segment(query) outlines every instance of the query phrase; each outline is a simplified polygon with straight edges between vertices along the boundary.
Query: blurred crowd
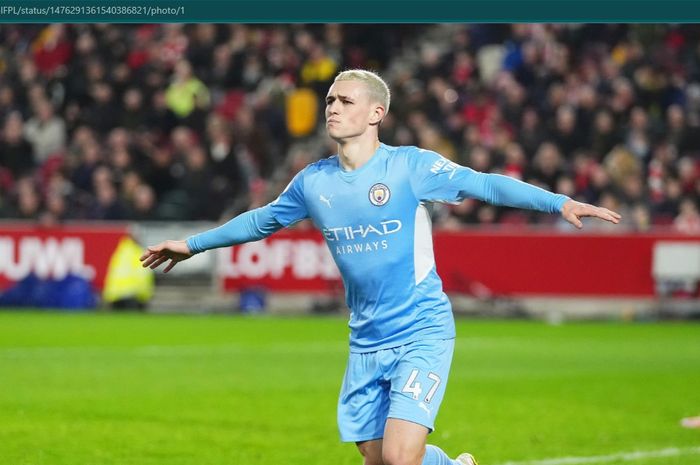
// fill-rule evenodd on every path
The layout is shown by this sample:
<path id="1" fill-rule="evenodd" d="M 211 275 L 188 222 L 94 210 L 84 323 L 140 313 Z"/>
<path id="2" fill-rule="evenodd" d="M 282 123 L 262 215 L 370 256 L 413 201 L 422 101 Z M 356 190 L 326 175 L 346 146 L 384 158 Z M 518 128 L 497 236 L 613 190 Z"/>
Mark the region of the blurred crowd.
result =
<path id="1" fill-rule="evenodd" d="M 30 219 L 52 224 L 68 220 L 220 220 L 272 200 L 301 167 L 336 151 L 323 129 L 323 97 L 338 70 L 360 67 L 376 70 L 389 81 L 393 93 L 391 109 L 381 128 L 381 141 L 393 145 L 419 145 L 479 171 L 500 173 L 621 212 L 628 229 L 644 231 L 657 224 L 700 234 L 700 25 L 337 25 L 180 25 L 0 25 L 0 218 Z M 436 226 L 458 228 L 466 224 L 557 224 L 557 217 L 502 208 L 467 200 L 458 206 L 437 205 L 433 213 Z"/>

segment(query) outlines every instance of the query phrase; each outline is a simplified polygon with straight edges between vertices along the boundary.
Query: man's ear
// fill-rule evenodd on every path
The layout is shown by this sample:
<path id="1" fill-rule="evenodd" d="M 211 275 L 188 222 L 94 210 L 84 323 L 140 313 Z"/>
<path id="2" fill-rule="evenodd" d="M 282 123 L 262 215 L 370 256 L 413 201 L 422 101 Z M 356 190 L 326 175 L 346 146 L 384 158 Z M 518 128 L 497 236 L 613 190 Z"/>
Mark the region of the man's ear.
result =
<path id="1" fill-rule="evenodd" d="M 370 125 L 379 125 L 383 119 L 385 115 L 385 109 L 383 106 L 379 105 L 375 105 L 372 110 L 372 112 L 370 116 Z"/>

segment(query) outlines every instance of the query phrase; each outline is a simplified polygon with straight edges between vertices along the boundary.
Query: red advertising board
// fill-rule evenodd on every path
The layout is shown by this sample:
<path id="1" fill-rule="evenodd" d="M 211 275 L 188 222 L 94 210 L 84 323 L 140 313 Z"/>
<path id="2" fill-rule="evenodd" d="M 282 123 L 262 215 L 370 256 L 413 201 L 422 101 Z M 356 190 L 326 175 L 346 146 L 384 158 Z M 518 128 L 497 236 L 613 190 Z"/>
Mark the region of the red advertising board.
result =
<path id="1" fill-rule="evenodd" d="M 435 253 L 438 270 L 447 291 L 466 292 L 471 283 L 478 283 L 497 295 L 532 296 L 650 297 L 655 295 L 655 285 L 652 273 L 653 246 L 660 241 L 700 242 L 700 237 L 677 234 L 623 234 L 567 233 L 508 231 L 481 231 L 437 234 L 435 240 Z"/>
<path id="2" fill-rule="evenodd" d="M 652 272 L 653 246 L 660 241 L 700 242 L 700 237 L 671 233 L 617 234 L 539 232 L 524 230 L 495 230 L 439 231 L 434 232 L 434 248 L 437 267 L 446 291 L 470 294 L 476 289 L 495 295 L 506 296 L 652 297 L 656 291 Z M 326 291 L 338 281 L 339 275 L 321 235 L 315 232 L 290 230 L 278 233 L 263 241 L 225 249 L 220 252 L 218 273 L 224 290 L 233 291 L 252 286 L 262 286 L 274 291 Z"/>
<path id="3" fill-rule="evenodd" d="M 219 254 L 218 267 L 218 274 L 222 284 L 222 289 L 228 291 L 238 290 L 252 286 L 262 286 L 275 291 L 296 292 L 325 291 L 340 279 L 339 272 L 320 233 L 313 231 L 283 230 L 266 239 L 220 250 Z"/>
<path id="4" fill-rule="evenodd" d="M 129 233 L 126 226 L 68 226 L 52 228 L 39 227 L 31 224 L 0 224 L 0 289 L 4 289 L 32 273 L 41 278 L 60 279 L 71 273 L 88 278 L 97 289 L 102 289 L 110 259 L 120 239 Z"/>

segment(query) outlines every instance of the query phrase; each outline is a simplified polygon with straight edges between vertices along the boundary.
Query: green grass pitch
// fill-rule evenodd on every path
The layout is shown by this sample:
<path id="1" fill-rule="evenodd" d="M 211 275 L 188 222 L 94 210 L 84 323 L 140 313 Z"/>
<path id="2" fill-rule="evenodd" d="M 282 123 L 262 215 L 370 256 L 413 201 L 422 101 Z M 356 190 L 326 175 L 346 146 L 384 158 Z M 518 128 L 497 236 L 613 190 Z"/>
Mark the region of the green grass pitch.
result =
<path id="1" fill-rule="evenodd" d="M 346 465 L 362 463 L 353 445 L 339 441 L 335 419 L 336 402 L 347 354 L 346 318 L 287 318 L 220 316 L 179 316 L 0 312 L 0 465 L 156 465 Z M 680 417 L 700 414 L 700 324 L 669 324 L 575 323 L 552 326 L 539 322 L 458 320 L 456 350 L 447 392 L 431 441 L 453 456 L 468 449 L 485 465 L 573 465 L 577 464 L 700 465 L 700 431 L 680 428 Z"/>

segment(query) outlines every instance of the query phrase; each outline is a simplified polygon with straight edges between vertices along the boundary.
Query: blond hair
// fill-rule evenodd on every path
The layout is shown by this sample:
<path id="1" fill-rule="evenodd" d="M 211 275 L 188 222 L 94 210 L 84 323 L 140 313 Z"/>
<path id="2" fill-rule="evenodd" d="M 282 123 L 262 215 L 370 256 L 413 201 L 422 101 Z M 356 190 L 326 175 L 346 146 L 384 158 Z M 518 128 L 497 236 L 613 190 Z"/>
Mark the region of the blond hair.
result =
<path id="1" fill-rule="evenodd" d="M 381 104 L 384 108 L 386 114 L 389 110 L 391 95 L 389 88 L 385 81 L 375 72 L 359 69 L 353 69 L 340 72 L 335 78 L 333 82 L 342 81 L 359 81 L 365 83 L 368 89 L 371 100 Z"/>

